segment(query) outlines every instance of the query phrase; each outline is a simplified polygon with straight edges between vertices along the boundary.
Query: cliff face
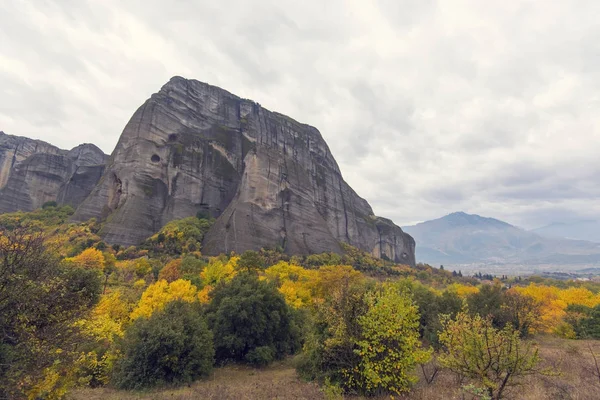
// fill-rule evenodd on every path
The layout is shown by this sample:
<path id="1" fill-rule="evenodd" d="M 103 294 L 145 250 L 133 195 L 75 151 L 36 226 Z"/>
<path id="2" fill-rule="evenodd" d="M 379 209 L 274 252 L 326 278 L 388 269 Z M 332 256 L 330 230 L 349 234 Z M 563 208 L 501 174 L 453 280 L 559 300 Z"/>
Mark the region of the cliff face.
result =
<path id="1" fill-rule="evenodd" d="M 94 187 L 103 173 L 106 156 L 99 148 L 90 144 L 83 144 L 69 151 L 60 149 L 47 143 L 22 137 L 11 136 L 0 132 L 0 213 L 20 210 L 25 211 L 30 211 L 39 207 L 48 201 L 56 201 L 61 204 L 67 204 L 77 207 L 88 195 Z"/>
<path id="2" fill-rule="evenodd" d="M 355 193 L 343 179 L 337 164 L 317 129 L 265 109 L 258 104 L 235 96 L 222 89 L 197 81 L 174 77 L 137 110 L 125 128 L 99 183 L 76 211 L 75 218 L 82 221 L 95 216 L 106 220 L 102 232 L 108 243 L 137 244 L 155 232 L 168 221 L 193 215 L 200 211 L 218 219 L 205 238 L 204 250 L 206 254 L 281 246 L 286 252 L 298 254 L 341 251 L 339 242 L 345 242 L 381 257 L 385 256 L 398 262 L 414 264 L 414 240 L 389 220 L 375 217 L 369 204 Z"/>

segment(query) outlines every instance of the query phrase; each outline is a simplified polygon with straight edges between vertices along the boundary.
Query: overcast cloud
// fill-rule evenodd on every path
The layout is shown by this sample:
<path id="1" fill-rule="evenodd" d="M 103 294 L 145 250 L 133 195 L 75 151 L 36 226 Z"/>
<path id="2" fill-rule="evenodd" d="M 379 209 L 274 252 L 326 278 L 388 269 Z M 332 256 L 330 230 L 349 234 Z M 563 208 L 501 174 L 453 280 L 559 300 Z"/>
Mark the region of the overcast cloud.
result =
<path id="1" fill-rule="evenodd" d="M 0 131 L 37 138 L 68 149 L 82 142 L 93 142 L 110 154 L 133 111 L 174 75 L 202 80 L 319 128 L 352 187 L 370 202 L 376 213 L 406 225 L 460 210 L 498 218 L 528 228 L 554 222 L 600 217 L 600 3 L 596 0 L 488 0 L 274 1 L 130 0 L 0 1 Z"/>

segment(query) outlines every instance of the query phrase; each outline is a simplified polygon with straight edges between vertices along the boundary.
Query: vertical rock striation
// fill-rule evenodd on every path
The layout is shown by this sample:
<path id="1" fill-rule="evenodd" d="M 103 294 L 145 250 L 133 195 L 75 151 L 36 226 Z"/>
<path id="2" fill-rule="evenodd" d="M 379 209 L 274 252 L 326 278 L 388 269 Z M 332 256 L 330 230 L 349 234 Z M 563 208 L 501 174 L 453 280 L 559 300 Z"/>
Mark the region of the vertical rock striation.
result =
<path id="1" fill-rule="evenodd" d="M 304 254 L 330 251 L 341 252 L 340 242 L 345 242 L 376 255 L 407 264 L 414 265 L 414 240 L 389 220 L 374 216 L 370 205 L 355 193 L 343 179 L 337 164 L 318 130 L 280 114 L 266 110 L 253 101 L 242 99 L 222 89 L 197 81 L 174 77 L 138 109 L 126 126 L 98 184 L 77 210 L 74 218 L 81 220 L 96 217 L 105 220 L 102 233 L 107 243 L 138 244 L 171 219 L 186 217 L 201 212 L 216 218 L 216 222 L 205 237 L 204 252 L 208 254 L 279 246 L 289 253 Z"/>
<path id="2" fill-rule="evenodd" d="M 56 201 L 61 204 L 68 204 L 76 207 L 87 197 L 102 175 L 107 156 L 98 148 L 91 144 L 83 144 L 69 151 L 60 149 L 47 143 L 37 140 L 9 135 L 0 131 L 0 213 L 20 210 L 25 211 L 30 211 L 39 207 L 48 201 Z"/>

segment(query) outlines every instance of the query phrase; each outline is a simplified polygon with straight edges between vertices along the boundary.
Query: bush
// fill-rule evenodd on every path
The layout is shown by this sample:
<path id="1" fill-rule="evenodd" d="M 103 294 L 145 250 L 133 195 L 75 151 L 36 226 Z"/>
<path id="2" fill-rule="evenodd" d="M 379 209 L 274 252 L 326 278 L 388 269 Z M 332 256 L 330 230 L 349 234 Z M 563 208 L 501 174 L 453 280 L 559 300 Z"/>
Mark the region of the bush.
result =
<path id="1" fill-rule="evenodd" d="M 150 318 L 138 318 L 127 331 L 119 347 L 124 357 L 116 363 L 113 381 L 116 386 L 123 389 L 138 389 L 167 384 L 188 383 L 204 375 L 209 374 L 212 369 L 214 357 L 214 352 L 211 333 L 208 329 L 206 323 L 197 306 L 181 301 L 172 301 L 163 310 L 155 313 Z"/>
<path id="2" fill-rule="evenodd" d="M 266 366 L 272 362 L 275 358 L 275 353 L 273 348 L 269 346 L 262 346 L 251 350 L 246 354 L 245 358 L 248 363 L 253 364 L 259 366 Z"/>
<path id="3" fill-rule="evenodd" d="M 217 362 L 231 360 L 261 365 L 265 365 L 276 359 L 295 352 L 300 346 L 300 332 L 292 312 L 285 302 L 283 297 L 274 286 L 264 281 L 259 281 L 255 274 L 248 273 L 239 273 L 228 283 L 222 283 L 212 291 L 212 300 L 207 309 L 207 320 L 214 334 L 214 339 Z"/>
<path id="4" fill-rule="evenodd" d="M 324 380 L 338 385 L 347 392 L 370 395 L 388 393 L 395 395 L 407 391 L 416 379 L 412 372 L 417 364 L 427 362 L 430 352 L 422 350 L 419 338 L 419 317 L 418 310 L 411 297 L 397 284 L 385 284 L 370 290 L 366 287 L 357 285 L 343 285 L 333 290 L 329 298 L 319 309 L 316 324 L 316 331 L 307 340 L 302 357 L 299 357 L 297 368 L 303 378 Z"/>
<path id="5" fill-rule="evenodd" d="M 531 343 L 523 342 L 519 337 L 519 331 L 508 324 L 501 330 L 494 327 L 491 317 L 483 318 L 477 314 L 473 316 L 461 311 L 453 320 L 447 318 L 443 320 L 443 330 L 439 335 L 440 342 L 445 346 L 445 352 L 439 357 L 440 364 L 454 372 L 460 377 L 473 379 L 486 390 L 490 398 L 496 400 L 500 399 L 506 389 L 519 383 L 519 379 L 537 372 L 536 367 L 539 360 L 538 351 Z"/>
<path id="6" fill-rule="evenodd" d="M 400 292 L 395 285 L 385 285 L 380 290 L 367 294 L 365 299 L 368 307 L 367 313 L 357 319 L 361 329 L 361 338 L 355 342 L 358 348 L 355 352 L 361 357 L 358 367 L 360 376 L 356 383 L 359 391 L 369 394 L 374 394 L 380 392 L 400 394 L 409 390 L 411 385 L 417 381 L 413 371 L 416 365 L 428 362 L 431 352 L 422 350 L 419 338 L 419 316 L 417 308 L 408 294 Z"/>

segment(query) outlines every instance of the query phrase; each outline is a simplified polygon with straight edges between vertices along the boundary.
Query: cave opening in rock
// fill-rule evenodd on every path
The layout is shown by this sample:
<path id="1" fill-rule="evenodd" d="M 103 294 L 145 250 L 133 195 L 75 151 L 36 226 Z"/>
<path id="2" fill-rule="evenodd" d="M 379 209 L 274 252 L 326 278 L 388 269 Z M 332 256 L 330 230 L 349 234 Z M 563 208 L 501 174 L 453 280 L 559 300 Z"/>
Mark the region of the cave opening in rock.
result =
<path id="1" fill-rule="evenodd" d="M 175 142 L 177 139 L 177 134 L 169 134 L 168 139 L 169 142 Z"/>
<path id="2" fill-rule="evenodd" d="M 156 154 L 153 154 L 151 157 L 151 161 L 155 163 L 161 162 L 160 161 L 161 159 L 159 158 L 161 157 Z"/>

